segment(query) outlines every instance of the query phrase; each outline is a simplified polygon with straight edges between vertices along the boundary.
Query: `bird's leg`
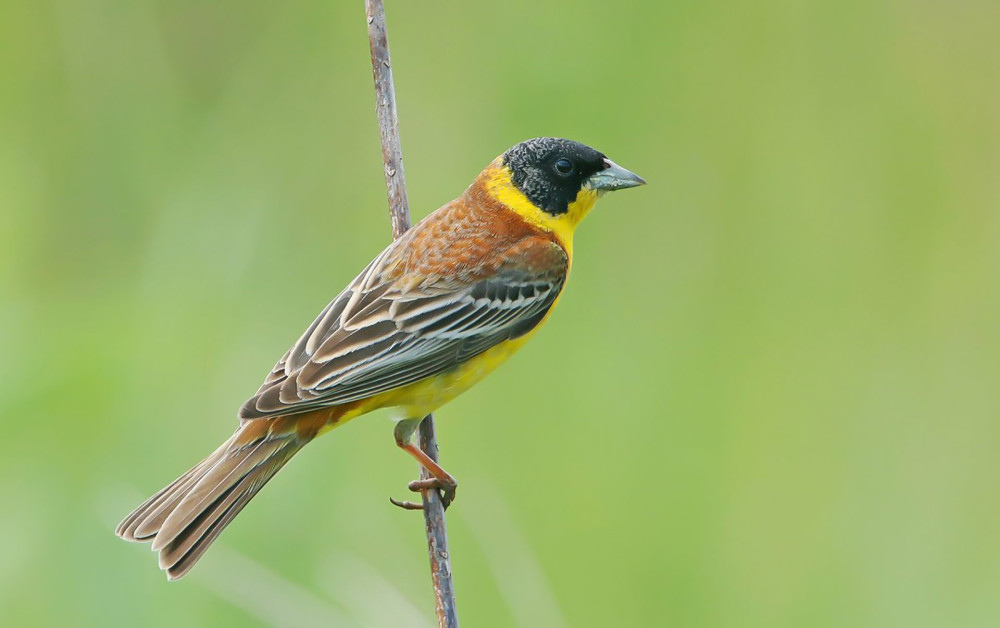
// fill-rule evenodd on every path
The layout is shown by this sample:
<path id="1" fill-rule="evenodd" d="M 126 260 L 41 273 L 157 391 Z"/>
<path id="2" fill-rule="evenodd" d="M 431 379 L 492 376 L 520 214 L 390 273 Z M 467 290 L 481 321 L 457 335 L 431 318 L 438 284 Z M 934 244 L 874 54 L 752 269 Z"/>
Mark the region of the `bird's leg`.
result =
<path id="1" fill-rule="evenodd" d="M 441 491 L 442 504 L 446 510 L 454 499 L 457 487 L 457 480 L 446 471 L 425 452 L 418 447 L 413 441 L 413 435 L 422 419 L 418 418 L 399 421 L 395 427 L 394 434 L 397 446 L 404 450 L 417 460 L 433 477 L 413 481 L 408 484 L 410 491 L 419 492 L 430 489 L 437 489 Z M 422 509 L 422 505 L 413 502 L 401 501 L 390 498 L 391 503 L 403 508 L 411 510 Z"/>

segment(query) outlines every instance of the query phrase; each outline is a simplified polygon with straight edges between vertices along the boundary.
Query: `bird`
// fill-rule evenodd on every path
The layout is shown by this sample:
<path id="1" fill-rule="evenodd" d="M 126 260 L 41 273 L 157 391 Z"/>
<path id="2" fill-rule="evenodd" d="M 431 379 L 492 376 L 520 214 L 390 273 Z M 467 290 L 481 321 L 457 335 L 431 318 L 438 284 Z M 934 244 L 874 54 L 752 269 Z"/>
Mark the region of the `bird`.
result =
<path id="1" fill-rule="evenodd" d="M 411 491 L 439 490 L 446 507 L 454 499 L 457 481 L 414 443 L 414 434 L 422 418 L 477 383 L 524 345 L 549 317 L 561 295 L 572 266 L 574 230 L 605 192 L 643 185 L 646 181 L 587 145 L 567 139 L 542 137 L 520 142 L 492 161 L 459 197 L 436 210 L 386 247 L 350 284 L 327 305 L 267 375 L 258 391 L 239 409 L 237 431 L 213 453 L 137 507 L 117 526 L 116 535 L 129 541 L 149 542 L 169 580 L 179 579 L 190 571 L 221 532 L 258 492 L 298 451 L 319 435 L 376 409 L 393 408 L 399 417 L 394 429 L 395 443 L 427 469 L 432 478 L 409 483 Z"/>

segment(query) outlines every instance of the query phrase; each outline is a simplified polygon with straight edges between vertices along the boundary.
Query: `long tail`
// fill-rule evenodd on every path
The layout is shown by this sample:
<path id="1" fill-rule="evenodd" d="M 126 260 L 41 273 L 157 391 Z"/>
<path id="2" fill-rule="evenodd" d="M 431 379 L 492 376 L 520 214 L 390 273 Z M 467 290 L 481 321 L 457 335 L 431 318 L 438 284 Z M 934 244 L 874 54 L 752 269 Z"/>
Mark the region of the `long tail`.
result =
<path id="1" fill-rule="evenodd" d="M 190 570 L 221 532 L 283 465 L 314 437 L 325 422 L 325 417 L 299 415 L 245 421 L 233 436 L 208 457 L 138 507 L 119 524 L 115 534 L 126 540 L 152 543 L 152 550 L 159 552 L 159 565 L 171 580 L 180 578 Z"/>

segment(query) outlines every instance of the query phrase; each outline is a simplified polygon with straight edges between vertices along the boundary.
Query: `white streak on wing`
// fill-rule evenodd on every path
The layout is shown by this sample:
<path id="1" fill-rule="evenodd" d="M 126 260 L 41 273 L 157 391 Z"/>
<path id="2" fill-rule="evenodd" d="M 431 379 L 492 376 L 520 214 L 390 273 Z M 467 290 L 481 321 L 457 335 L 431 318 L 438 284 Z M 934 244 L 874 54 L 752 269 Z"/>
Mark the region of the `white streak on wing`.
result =
<path id="1" fill-rule="evenodd" d="M 311 388 L 315 390 L 323 390 L 330 387 L 328 383 L 362 367 L 378 360 L 389 353 L 397 350 L 398 344 L 394 343 L 387 346 L 386 348 L 363 359 L 346 363 L 341 367 L 324 372 L 323 377 L 316 382 Z"/>
<path id="2" fill-rule="evenodd" d="M 466 298 L 461 300 L 450 303 L 447 307 L 443 307 L 432 317 L 417 321 L 411 322 L 410 325 L 404 328 L 406 332 L 423 332 L 433 325 L 463 309 L 471 305 L 471 300 Z M 429 335 L 435 335 L 437 331 L 433 329 L 426 332 Z"/>
<path id="3" fill-rule="evenodd" d="M 321 347 L 321 349 L 327 349 L 321 355 L 317 354 L 314 358 L 314 361 L 320 363 L 326 363 L 338 358 L 345 356 L 383 341 L 396 334 L 397 330 L 393 328 L 388 328 L 382 333 L 367 339 L 363 342 L 351 342 L 353 336 L 348 336 L 345 341 L 329 348 Z"/>
<path id="4" fill-rule="evenodd" d="M 467 301 L 467 295 L 460 293 L 458 294 L 447 294 L 449 298 L 433 297 L 421 297 L 417 298 L 409 297 L 402 297 L 393 299 L 393 302 L 389 309 L 389 314 L 392 319 L 402 322 L 429 312 L 439 308 L 444 308 L 451 305 Z M 411 308 L 401 314 L 399 311 L 402 305 L 411 303 L 418 300 L 426 301 L 423 305 Z"/>
<path id="5" fill-rule="evenodd" d="M 392 345 L 387 349 L 369 359 L 346 365 L 342 368 L 327 374 L 312 388 L 319 391 L 328 389 L 335 385 L 345 389 L 361 381 L 366 381 L 373 377 L 377 378 L 381 372 L 395 372 L 399 370 L 395 365 L 410 363 L 420 364 L 425 356 L 430 355 L 447 344 L 440 341 L 413 342 L 415 338 L 411 338 L 398 345 Z M 369 365 L 392 351 L 391 358 L 375 369 L 358 372 L 364 366 Z M 400 346 L 410 345 L 401 349 Z"/>
<path id="6" fill-rule="evenodd" d="M 305 344 L 304 351 L 307 356 L 313 356 L 332 326 L 332 319 L 337 308 L 337 304 L 342 300 L 343 293 L 329 304 L 324 312 L 321 316 L 321 319 L 313 329 Z M 302 343 L 300 341 L 297 346 Z"/>
<path id="7" fill-rule="evenodd" d="M 387 307 L 375 310 L 363 318 L 354 318 L 341 324 L 341 329 L 353 332 L 367 328 L 381 322 L 392 320 Z"/>

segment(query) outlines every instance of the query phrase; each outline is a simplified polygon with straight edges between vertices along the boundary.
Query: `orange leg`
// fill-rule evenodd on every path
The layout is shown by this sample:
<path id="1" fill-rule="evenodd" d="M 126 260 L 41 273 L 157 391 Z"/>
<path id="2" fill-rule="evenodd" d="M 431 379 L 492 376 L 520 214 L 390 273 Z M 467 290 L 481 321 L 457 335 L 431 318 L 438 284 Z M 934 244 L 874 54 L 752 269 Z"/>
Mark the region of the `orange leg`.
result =
<path id="1" fill-rule="evenodd" d="M 409 483 L 408 487 L 411 491 L 418 492 L 434 489 L 440 490 L 442 502 L 446 509 L 454 499 L 457 487 L 457 480 L 415 444 L 411 440 L 414 432 L 422 419 L 407 419 L 398 423 L 394 432 L 397 445 L 409 454 L 434 477 L 416 480 Z M 422 505 L 406 501 L 400 501 L 390 498 L 392 503 L 405 509 L 415 510 L 422 509 Z"/>

